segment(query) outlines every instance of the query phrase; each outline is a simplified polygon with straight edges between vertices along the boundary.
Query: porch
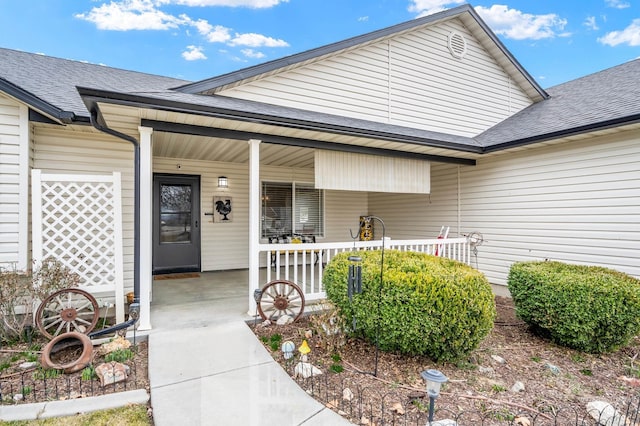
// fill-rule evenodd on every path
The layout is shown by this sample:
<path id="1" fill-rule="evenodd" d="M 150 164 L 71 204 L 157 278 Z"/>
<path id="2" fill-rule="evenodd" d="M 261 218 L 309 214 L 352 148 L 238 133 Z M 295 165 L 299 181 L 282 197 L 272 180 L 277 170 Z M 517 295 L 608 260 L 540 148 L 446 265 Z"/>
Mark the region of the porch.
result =
<path id="1" fill-rule="evenodd" d="M 247 288 L 250 274 L 249 268 L 223 271 L 201 272 L 198 277 L 156 280 L 152 284 L 152 292 L 151 315 L 153 328 L 172 329 L 183 327 L 202 327 L 213 323 L 237 320 L 250 320 L 255 314 L 255 305 L 251 305 L 253 298 L 253 291 Z M 323 272 L 327 262 L 338 253 L 356 250 L 376 250 L 382 248 L 382 240 L 349 242 L 305 244 L 260 244 L 261 267 L 257 271 L 258 280 L 255 284 L 256 289 L 275 279 L 285 279 L 295 282 L 303 291 L 308 302 L 317 301 L 325 297 L 322 281 Z M 468 263 L 470 258 L 469 246 L 466 238 L 415 240 L 394 240 L 385 238 L 385 249 L 394 249 L 435 254 Z"/>

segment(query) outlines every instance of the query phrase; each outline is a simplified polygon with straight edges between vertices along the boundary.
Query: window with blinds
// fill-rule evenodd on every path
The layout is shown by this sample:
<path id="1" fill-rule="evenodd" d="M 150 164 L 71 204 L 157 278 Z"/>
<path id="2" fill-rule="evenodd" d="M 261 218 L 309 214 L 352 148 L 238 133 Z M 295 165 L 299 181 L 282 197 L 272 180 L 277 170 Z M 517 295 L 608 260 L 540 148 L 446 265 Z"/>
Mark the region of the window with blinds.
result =
<path id="1" fill-rule="evenodd" d="M 324 235 L 324 214 L 323 191 L 314 188 L 313 185 L 294 183 L 262 182 L 262 207 L 261 234 L 262 238 L 288 236 L 295 234 L 299 234 L 320 236 Z"/>

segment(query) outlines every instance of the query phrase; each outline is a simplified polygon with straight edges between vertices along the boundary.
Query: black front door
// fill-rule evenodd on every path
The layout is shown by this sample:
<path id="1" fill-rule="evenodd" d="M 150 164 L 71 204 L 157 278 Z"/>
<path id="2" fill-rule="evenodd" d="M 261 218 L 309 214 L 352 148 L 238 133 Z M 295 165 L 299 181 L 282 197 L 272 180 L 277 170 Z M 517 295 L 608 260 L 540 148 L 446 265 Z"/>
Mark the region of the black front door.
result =
<path id="1" fill-rule="evenodd" d="M 153 225 L 153 273 L 158 274 L 176 272 L 200 272 L 200 176 L 182 175 L 154 174 Z"/>

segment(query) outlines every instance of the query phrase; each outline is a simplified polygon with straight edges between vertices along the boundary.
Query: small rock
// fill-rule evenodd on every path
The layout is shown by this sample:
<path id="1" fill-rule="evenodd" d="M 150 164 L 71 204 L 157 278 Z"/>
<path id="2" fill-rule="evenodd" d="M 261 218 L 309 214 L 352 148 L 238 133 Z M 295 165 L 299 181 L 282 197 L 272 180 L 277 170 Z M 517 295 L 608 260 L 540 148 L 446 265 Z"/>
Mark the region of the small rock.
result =
<path id="1" fill-rule="evenodd" d="M 362 425 L 366 425 L 367 426 L 371 424 L 370 420 L 367 417 L 363 416 L 362 416 L 360 420 L 360 424 Z"/>
<path id="2" fill-rule="evenodd" d="M 257 328 L 260 329 L 266 328 L 272 325 L 271 321 L 268 319 L 258 324 Z"/>
<path id="3" fill-rule="evenodd" d="M 511 386 L 511 391 L 515 393 L 517 393 L 525 390 L 525 384 L 519 381 L 516 381 L 512 387 Z"/>
<path id="4" fill-rule="evenodd" d="M 491 358 L 496 362 L 502 365 L 505 364 L 506 364 L 506 360 L 503 358 L 497 355 L 491 355 Z"/>
<path id="5" fill-rule="evenodd" d="M 560 374 L 560 370 L 559 367 L 549 363 L 545 363 L 545 367 L 553 374 L 555 375 L 559 375 Z"/>
<path id="6" fill-rule="evenodd" d="M 38 365 L 37 362 L 24 362 L 18 365 L 19 368 L 24 370 L 34 368 Z"/>
<path id="7" fill-rule="evenodd" d="M 101 345 L 99 349 L 99 353 L 104 354 L 108 354 L 120 350 L 127 349 L 131 347 L 131 342 L 124 338 L 125 337 L 117 336 L 114 339 L 107 343 Z"/>
<path id="8" fill-rule="evenodd" d="M 112 362 L 108 363 L 103 363 L 95 368 L 95 372 L 99 379 L 103 387 L 108 384 L 113 384 L 127 379 L 130 370 L 129 366 L 116 362 Z"/>
<path id="9" fill-rule="evenodd" d="M 321 375 L 323 374 L 321 370 L 311 364 L 307 362 L 299 362 L 294 369 L 294 378 L 301 377 L 305 379 L 309 378 L 313 376 Z"/>
<path id="10" fill-rule="evenodd" d="M 531 423 L 529 419 L 525 417 L 524 417 L 519 416 L 514 419 L 514 425 L 517 426 L 531 426 Z"/>
<path id="11" fill-rule="evenodd" d="M 393 411 L 400 415 L 404 415 L 405 414 L 405 410 L 401 403 L 399 402 L 397 402 L 393 404 L 391 408 L 391 411 Z"/>
<path id="12" fill-rule="evenodd" d="M 628 383 L 631 386 L 637 387 L 640 386 L 640 379 L 630 377 L 622 376 L 618 378 Z"/>
<path id="13" fill-rule="evenodd" d="M 350 388 L 345 388 L 343 391 L 343 400 L 348 401 L 352 401 L 354 397 L 354 395 Z"/>
<path id="14" fill-rule="evenodd" d="M 341 410 L 337 410 L 339 411 L 337 412 L 339 415 L 345 417 L 343 416 L 347 416 L 347 413 Z"/>
<path id="15" fill-rule="evenodd" d="M 22 401 L 24 399 L 24 395 L 19 393 L 13 396 L 13 400 L 16 402 Z"/>
<path id="16" fill-rule="evenodd" d="M 627 422 L 626 418 L 621 414 L 610 404 L 604 401 L 592 401 L 587 404 L 586 408 L 591 417 L 597 421 L 599 425 L 608 426 L 625 426 Z"/>
<path id="17" fill-rule="evenodd" d="M 458 426 L 457 422 L 455 420 L 449 419 L 443 419 L 445 420 L 440 420 L 432 422 L 431 425 L 432 426 Z"/>
<path id="18" fill-rule="evenodd" d="M 289 324 L 293 322 L 293 318 L 288 315 L 283 315 L 279 317 L 276 323 L 278 325 L 285 325 Z"/>
<path id="19" fill-rule="evenodd" d="M 304 334 L 306 339 L 311 339 L 311 338 L 313 335 L 313 331 L 311 330 L 306 330 Z"/>
<path id="20" fill-rule="evenodd" d="M 484 374 L 492 374 L 496 371 L 491 367 L 487 367 L 479 366 L 478 368 L 478 372 Z"/>

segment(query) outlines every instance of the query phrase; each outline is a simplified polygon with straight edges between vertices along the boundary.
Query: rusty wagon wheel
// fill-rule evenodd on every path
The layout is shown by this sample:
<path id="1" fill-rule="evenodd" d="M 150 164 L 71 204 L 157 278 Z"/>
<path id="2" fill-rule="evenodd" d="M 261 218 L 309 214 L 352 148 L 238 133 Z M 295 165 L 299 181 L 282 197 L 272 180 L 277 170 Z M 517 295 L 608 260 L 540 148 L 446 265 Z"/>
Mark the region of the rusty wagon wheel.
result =
<path id="1" fill-rule="evenodd" d="M 303 292 L 299 286 L 291 281 L 283 280 L 276 280 L 268 283 L 262 290 L 262 294 L 258 304 L 258 312 L 263 320 L 275 320 L 284 315 L 289 315 L 295 321 L 301 316 L 304 310 L 305 301 Z"/>
<path id="2" fill-rule="evenodd" d="M 83 334 L 87 334 L 93 330 L 97 323 L 99 318 L 99 307 L 97 302 L 91 294 L 83 290 L 76 288 L 68 288 L 57 291 L 51 294 L 41 303 L 36 312 L 35 321 L 38 328 L 45 337 L 52 339 L 62 333 L 75 331 Z"/>

